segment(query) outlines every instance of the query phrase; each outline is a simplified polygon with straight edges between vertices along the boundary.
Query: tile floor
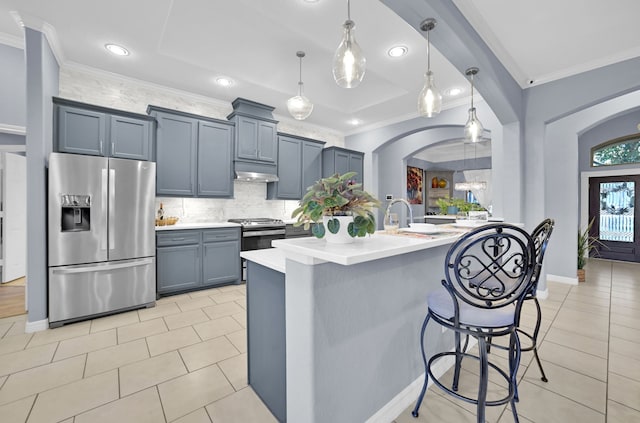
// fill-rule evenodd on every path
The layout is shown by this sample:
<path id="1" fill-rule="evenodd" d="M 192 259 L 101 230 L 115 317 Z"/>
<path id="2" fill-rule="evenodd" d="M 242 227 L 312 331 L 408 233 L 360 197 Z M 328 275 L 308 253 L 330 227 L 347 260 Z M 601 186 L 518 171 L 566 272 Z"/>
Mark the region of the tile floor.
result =
<path id="1" fill-rule="evenodd" d="M 32 334 L 24 334 L 24 315 L 0 320 L 0 419 L 3 423 L 20 422 L 60 422 L 69 423 L 100 422 L 222 422 L 274 422 L 273 417 L 247 384 L 245 291 L 243 284 L 160 299 L 155 308 L 129 312 Z M 640 265 L 592 259 L 588 266 L 587 282 L 578 286 L 549 283 L 550 297 L 543 302 L 543 323 L 540 352 L 549 383 L 540 382 L 538 369 L 530 353 L 524 353 L 519 386 L 521 399 L 517 406 L 521 422 L 594 422 L 625 423 L 640 422 Z M 417 420 L 406 410 L 396 419 L 396 423 L 423 422 L 446 423 L 475 422 L 474 407 L 456 400 L 435 388 L 430 388 Z M 461 382 L 461 391 L 472 391 L 477 383 L 475 363 L 465 362 Z M 489 408 L 486 419 L 493 423 L 512 422 L 513 416 L 507 406 Z M 490 393 L 498 396 L 505 383 L 492 375 Z M 529 306 L 522 314 L 527 326 L 535 317 Z M 496 362 L 507 363 L 499 350 L 494 349 Z"/>

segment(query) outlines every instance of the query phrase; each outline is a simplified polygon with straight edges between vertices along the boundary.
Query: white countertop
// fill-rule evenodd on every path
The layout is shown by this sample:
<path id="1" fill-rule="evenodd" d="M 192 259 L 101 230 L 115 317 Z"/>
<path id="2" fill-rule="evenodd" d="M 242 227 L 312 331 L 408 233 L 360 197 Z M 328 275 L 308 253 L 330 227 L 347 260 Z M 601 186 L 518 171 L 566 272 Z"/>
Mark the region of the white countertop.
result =
<path id="1" fill-rule="evenodd" d="M 189 223 L 179 223 L 173 225 L 157 226 L 155 227 L 156 231 L 178 230 L 199 229 L 215 228 L 234 227 L 240 227 L 240 225 L 236 223 L 226 222 L 211 222 Z"/>
<path id="2" fill-rule="evenodd" d="M 283 251 L 276 248 L 269 248 L 265 249 L 255 250 L 241 252 L 240 256 L 248 260 L 282 273 L 285 273 L 286 266 L 285 265 L 286 260 Z"/>
<path id="3" fill-rule="evenodd" d="M 272 245 L 277 250 L 282 250 L 285 257 L 302 263 L 312 265 L 327 262 L 332 262 L 344 265 L 351 265 L 440 246 L 453 243 L 466 230 L 462 229 L 460 231 L 436 236 L 418 236 L 414 234 L 402 235 L 391 235 L 380 231 L 370 236 L 355 239 L 352 244 L 332 244 L 323 239 L 312 237 L 277 240 L 272 241 Z"/>

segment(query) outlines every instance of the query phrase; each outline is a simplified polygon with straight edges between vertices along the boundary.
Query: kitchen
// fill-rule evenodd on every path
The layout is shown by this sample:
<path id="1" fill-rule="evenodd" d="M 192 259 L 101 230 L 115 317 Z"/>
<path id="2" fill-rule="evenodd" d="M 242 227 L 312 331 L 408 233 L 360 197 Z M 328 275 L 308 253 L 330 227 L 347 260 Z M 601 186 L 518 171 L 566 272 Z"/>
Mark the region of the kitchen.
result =
<path id="1" fill-rule="evenodd" d="M 152 104 L 175 108 L 202 115 L 223 119 L 231 112 L 230 102 L 214 102 L 196 97 L 189 97 L 183 93 L 177 94 L 171 90 L 163 90 L 156 86 L 129 81 L 125 82 L 116 77 L 109 78 L 69 66 L 60 69 L 60 90 L 54 94 L 64 98 L 70 98 L 92 104 L 99 104 L 120 109 L 124 108 L 119 103 L 121 98 L 129 104 L 133 103 L 137 112 L 143 112 L 147 105 Z M 364 146 L 367 136 L 356 136 L 349 140 L 349 147 L 355 150 L 366 151 L 365 174 L 365 181 L 371 181 L 371 189 L 381 193 L 392 192 L 399 197 L 403 196 L 402 181 L 404 168 L 393 163 L 392 178 L 383 178 L 391 183 L 390 190 L 378 188 L 379 181 L 374 176 L 377 172 L 373 165 L 372 146 Z M 498 181 L 503 181 L 499 191 L 507 191 L 531 204 L 532 213 L 540 213 L 540 208 L 544 201 L 538 201 L 537 194 L 530 190 L 531 194 L 523 194 L 519 192 L 518 186 L 525 178 L 516 171 L 507 174 L 501 165 L 496 165 L 497 170 L 502 173 L 497 176 Z M 312 127 L 301 129 L 299 123 L 280 121 L 279 130 L 326 141 L 328 145 L 343 145 L 340 135 L 326 130 L 322 131 Z M 264 207 L 269 201 L 263 200 L 263 193 L 243 182 L 235 182 L 234 191 L 256 196 L 246 204 Z M 207 200 L 197 199 L 184 199 L 182 215 L 177 207 L 166 215 L 188 216 L 194 215 L 203 216 L 198 212 L 186 211 L 187 205 L 196 204 L 196 208 L 208 208 Z M 503 200 L 504 214 L 515 219 L 523 212 L 517 205 L 521 201 L 507 202 Z M 512 144 L 504 144 L 498 150 L 502 156 L 509 153 L 521 157 L 524 153 Z M 44 256 L 40 250 L 44 236 L 30 241 L 30 252 L 34 252 L 35 257 Z M 275 216 L 288 217 L 284 211 L 288 208 L 285 201 L 275 200 L 278 212 Z M 489 120 L 485 122 L 486 126 L 498 127 L 496 123 L 490 126 L 491 113 L 488 109 L 482 110 L 479 104 L 477 113 Z M 35 313 L 30 321 L 37 322 L 43 317 L 35 304 L 29 312 Z M 209 200 L 216 203 L 215 210 L 226 207 L 230 200 Z M 449 114 L 447 119 L 457 122 L 464 122 L 466 116 L 453 115 Z M 621 77 L 615 81 L 621 86 L 633 84 Z M 561 265 L 556 272 L 562 275 L 569 275 Z M 533 150 L 534 157 L 544 156 L 542 150 Z M 37 279 L 39 271 L 31 269 L 31 275 Z M 564 225 L 572 231 L 574 226 L 571 221 Z M 564 207 L 564 202 L 552 204 L 552 207 Z M 50 110 L 42 111 L 42 116 L 51 116 Z M 46 134 L 52 132 L 44 128 L 42 138 L 46 138 Z M 535 175 L 544 171 L 539 169 L 530 171 Z M 42 300 L 35 296 L 33 305 Z M 537 178 L 527 177 L 528 184 Z M 259 216 L 263 214 L 253 212 L 249 216 Z M 391 139 L 388 135 L 383 135 L 381 139 Z M 617 108 L 624 110 L 625 105 L 621 104 Z M 37 150 L 31 157 L 39 157 Z M 37 218 L 35 222 L 35 229 L 38 229 Z M 569 240 L 571 232 L 564 237 Z M 33 129 L 39 125 L 28 125 Z M 33 287 L 37 296 L 37 286 Z M 43 180 L 39 176 L 34 180 Z M 247 208 L 238 208 L 244 212 Z M 268 210 L 255 208 L 257 211 Z M 538 178 L 539 182 L 545 178 Z"/>

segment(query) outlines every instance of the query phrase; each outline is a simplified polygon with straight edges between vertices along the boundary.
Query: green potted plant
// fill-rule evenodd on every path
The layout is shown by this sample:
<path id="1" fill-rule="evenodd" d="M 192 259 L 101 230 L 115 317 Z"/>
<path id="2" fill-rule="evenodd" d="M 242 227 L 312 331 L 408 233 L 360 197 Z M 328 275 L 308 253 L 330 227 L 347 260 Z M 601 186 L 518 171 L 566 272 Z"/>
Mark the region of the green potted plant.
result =
<path id="1" fill-rule="evenodd" d="M 362 189 L 362 184 L 356 183 L 353 179 L 355 172 L 349 172 L 344 174 L 334 174 L 333 176 L 321 179 L 308 188 L 298 207 L 292 212 L 292 217 L 298 219 L 294 226 L 304 225 L 305 229 L 312 227 L 312 234 L 318 238 L 323 238 L 326 234 L 328 242 L 343 243 L 352 242 L 354 237 L 363 237 L 368 234 L 374 233 L 376 229 L 374 209 L 380 206 L 380 201 Z M 337 239 L 330 236 L 337 235 Z"/>
<path id="2" fill-rule="evenodd" d="M 596 238 L 590 235 L 590 231 L 594 221 L 592 218 L 583 232 L 578 228 L 577 247 L 577 276 L 579 282 L 585 282 L 586 276 L 584 267 L 591 251 L 595 249 L 597 244 L 604 245 Z"/>

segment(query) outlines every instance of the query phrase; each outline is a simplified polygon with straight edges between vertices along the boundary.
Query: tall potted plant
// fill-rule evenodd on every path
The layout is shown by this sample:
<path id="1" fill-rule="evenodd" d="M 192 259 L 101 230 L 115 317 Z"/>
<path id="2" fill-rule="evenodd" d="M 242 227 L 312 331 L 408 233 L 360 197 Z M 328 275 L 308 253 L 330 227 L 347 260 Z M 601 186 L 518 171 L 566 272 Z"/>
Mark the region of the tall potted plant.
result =
<path id="1" fill-rule="evenodd" d="M 300 202 L 299 207 L 293 211 L 292 217 L 298 219 L 294 226 L 304 225 L 305 229 L 312 228 L 312 234 L 318 238 L 327 237 L 327 242 L 342 243 L 353 242 L 354 237 L 363 237 L 368 234 L 374 233 L 376 229 L 374 209 L 380 206 L 380 201 L 362 189 L 362 184 L 356 183 L 353 179 L 355 172 L 349 172 L 344 174 L 334 174 L 333 176 L 321 179 L 312 185 Z"/>
<path id="2" fill-rule="evenodd" d="M 603 245 L 598 239 L 590 235 L 590 231 L 594 221 L 593 218 L 588 224 L 586 228 L 582 231 L 578 228 L 577 247 L 577 276 L 579 282 L 585 282 L 586 278 L 586 275 L 584 267 L 591 251 L 596 248 L 596 244 Z"/>

